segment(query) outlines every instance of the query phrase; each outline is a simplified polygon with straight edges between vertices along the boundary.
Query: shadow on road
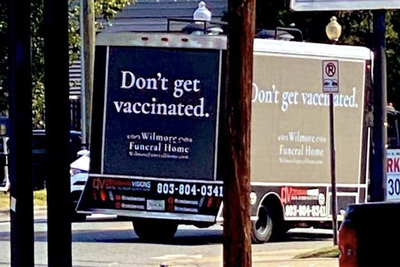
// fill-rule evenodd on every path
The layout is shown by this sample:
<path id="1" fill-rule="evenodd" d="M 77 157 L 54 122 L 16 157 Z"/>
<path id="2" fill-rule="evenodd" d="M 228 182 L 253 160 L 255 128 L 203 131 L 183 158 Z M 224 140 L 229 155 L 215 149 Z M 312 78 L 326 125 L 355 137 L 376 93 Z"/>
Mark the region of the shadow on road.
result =
<path id="1" fill-rule="evenodd" d="M 113 243 L 150 243 L 142 241 L 138 238 L 133 229 L 127 229 L 128 225 L 120 225 L 118 221 L 124 222 L 123 221 L 114 219 L 99 220 L 94 219 L 85 222 L 80 225 L 81 223 L 74 224 L 74 228 L 72 232 L 72 241 L 78 243 L 92 242 Z M 168 244 L 174 246 L 196 246 L 200 245 L 221 244 L 223 243 L 223 232 L 222 227 L 214 228 L 207 228 L 201 229 L 184 226 L 179 228 L 173 240 L 163 244 Z M 324 241 L 332 239 L 332 235 L 329 231 L 307 230 L 304 231 L 300 229 L 301 230 L 290 230 L 281 240 L 273 242 L 287 243 L 288 242 L 295 242 Z M 35 242 L 47 242 L 47 231 L 41 229 L 41 231 L 35 230 Z M 0 241 L 10 241 L 10 232 L 0 232 Z M 46 224 L 47 220 L 42 218 L 38 218 L 34 220 L 36 224 Z M 91 224 L 92 223 L 99 223 L 96 227 Z M 80 227 L 84 227 L 87 229 L 75 229 Z M 109 225 L 106 223 L 112 223 Z"/>
<path id="2" fill-rule="evenodd" d="M 133 230 L 119 230 L 96 229 L 92 230 L 74 230 L 72 236 L 72 241 L 78 243 L 92 242 L 111 243 L 152 243 L 142 241 L 136 236 Z M 194 246 L 216 244 L 222 244 L 223 242 L 222 230 L 208 230 L 200 229 L 202 230 L 192 229 L 194 230 L 185 229 L 183 230 L 179 230 L 172 241 L 162 243 L 165 244 L 175 246 Z M 279 241 L 273 241 L 282 243 L 291 242 L 325 241 L 332 238 L 332 235 L 328 234 L 300 233 L 288 233 Z M 35 242 L 47 242 L 47 231 L 35 231 Z M 10 241 L 10 232 L 0 232 L 0 241 Z"/>

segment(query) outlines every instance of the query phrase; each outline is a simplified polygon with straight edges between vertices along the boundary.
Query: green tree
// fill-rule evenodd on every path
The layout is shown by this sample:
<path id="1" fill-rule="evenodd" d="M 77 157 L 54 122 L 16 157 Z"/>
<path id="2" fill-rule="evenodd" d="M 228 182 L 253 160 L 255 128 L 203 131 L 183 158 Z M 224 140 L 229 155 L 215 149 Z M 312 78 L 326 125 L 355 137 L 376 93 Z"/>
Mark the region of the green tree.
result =
<path id="1" fill-rule="evenodd" d="M 44 91 L 44 62 L 43 49 L 44 45 L 43 32 L 43 0 L 32 0 L 31 5 L 32 63 L 32 74 L 33 96 L 32 101 L 33 107 L 33 128 L 44 128 L 44 112 L 45 108 Z M 8 17 L 7 1 L 0 1 L 0 114 L 4 115 L 8 115 L 8 82 L 7 75 L 8 69 L 7 64 L 8 53 L 7 34 L 7 23 Z M 79 34 L 80 30 L 79 25 L 79 0 L 69 0 L 69 32 L 70 60 L 71 62 L 80 57 L 80 38 Z M 95 0 L 95 7 L 96 15 L 107 20 L 112 18 L 127 5 L 134 3 L 132 0 Z"/>
<path id="2" fill-rule="evenodd" d="M 397 52 L 400 51 L 400 42 L 399 38 L 400 26 L 400 11 L 386 11 L 386 32 L 385 36 L 386 40 L 387 70 L 387 96 L 388 102 L 394 103 L 398 110 L 400 107 L 400 54 Z M 368 11 L 358 12 L 342 12 L 338 14 L 339 20 L 344 26 L 344 33 L 342 42 L 346 44 L 363 45 L 370 47 L 372 47 L 373 30 L 373 14 Z"/>
<path id="3" fill-rule="evenodd" d="M 7 60 L 8 50 L 6 41 L 7 39 L 7 7 L 4 1 L 0 1 L 0 114 L 4 116 L 7 109 L 7 100 L 8 96 L 7 87 Z"/>
<path id="4" fill-rule="evenodd" d="M 387 39 L 387 52 L 388 86 L 388 102 L 393 102 L 398 110 L 400 109 L 400 52 L 400 41 L 399 37 L 400 29 L 400 11 L 392 12 L 391 13 L 389 18 L 391 23 L 388 33 L 392 36 Z"/>

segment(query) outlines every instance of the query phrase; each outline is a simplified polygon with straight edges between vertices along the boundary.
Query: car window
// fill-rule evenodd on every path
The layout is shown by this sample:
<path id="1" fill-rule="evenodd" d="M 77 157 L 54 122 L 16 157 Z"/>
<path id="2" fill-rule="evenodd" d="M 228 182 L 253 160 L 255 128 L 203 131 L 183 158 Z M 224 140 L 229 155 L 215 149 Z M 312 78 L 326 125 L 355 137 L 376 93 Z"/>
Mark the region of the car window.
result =
<path id="1" fill-rule="evenodd" d="M 393 113 L 389 113 L 387 114 L 388 128 L 387 127 L 388 144 L 389 148 L 396 148 L 400 147 L 400 143 L 399 120 L 400 115 L 396 113 L 392 114 Z"/>

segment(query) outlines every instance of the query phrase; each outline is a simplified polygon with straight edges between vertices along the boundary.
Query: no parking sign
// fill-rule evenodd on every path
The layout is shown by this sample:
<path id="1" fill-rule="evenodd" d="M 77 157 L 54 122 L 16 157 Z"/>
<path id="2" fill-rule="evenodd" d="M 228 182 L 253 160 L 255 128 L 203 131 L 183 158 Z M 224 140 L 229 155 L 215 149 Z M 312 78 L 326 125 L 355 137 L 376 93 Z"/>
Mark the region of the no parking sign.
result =
<path id="1" fill-rule="evenodd" d="M 322 71 L 323 75 L 323 92 L 326 93 L 338 93 L 339 91 L 339 79 L 338 75 L 339 69 L 339 65 L 337 60 L 327 60 L 323 61 L 323 67 Z"/>

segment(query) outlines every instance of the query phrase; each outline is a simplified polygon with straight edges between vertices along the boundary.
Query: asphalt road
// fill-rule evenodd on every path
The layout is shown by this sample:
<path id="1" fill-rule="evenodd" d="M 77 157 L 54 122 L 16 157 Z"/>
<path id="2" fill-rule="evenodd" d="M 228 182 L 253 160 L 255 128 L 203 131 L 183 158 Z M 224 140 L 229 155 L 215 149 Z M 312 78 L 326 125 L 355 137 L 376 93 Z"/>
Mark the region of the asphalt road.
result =
<path id="1" fill-rule="evenodd" d="M 111 217 L 91 217 L 85 222 L 72 224 L 72 240 L 73 266 L 125 266 L 129 267 L 136 266 L 159 266 L 163 264 L 176 267 L 203 266 L 207 267 L 222 266 L 222 227 L 216 226 L 205 229 L 200 229 L 190 226 L 181 226 L 172 242 L 164 244 L 142 243 L 135 234 L 130 222 L 117 221 Z M 269 243 L 252 246 L 253 266 L 274 266 L 278 267 L 297 266 L 338 266 L 337 259 L 319 259 L 293 260 L 293 256 L 300 253 L 332 245 L 332 236 L 329 230 L 303 230 L 297 229 L 289 232 L 285 240 L 281 242 Z M 35 217 L 35 266 L 47 266 L 47 222 L 44 214 Z M 5 217 L 0 217 L 0 266 L 10 266 L 10 224 Z"/>

